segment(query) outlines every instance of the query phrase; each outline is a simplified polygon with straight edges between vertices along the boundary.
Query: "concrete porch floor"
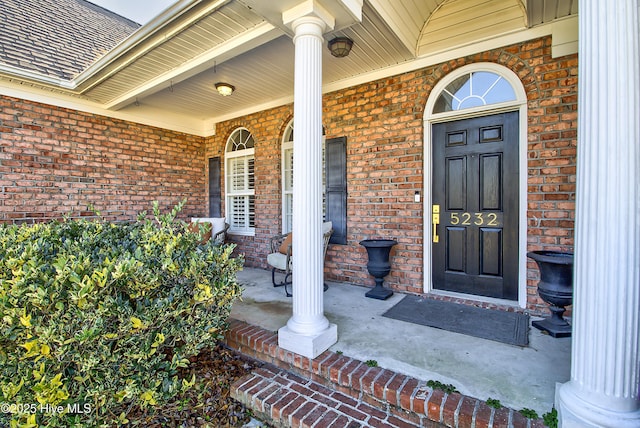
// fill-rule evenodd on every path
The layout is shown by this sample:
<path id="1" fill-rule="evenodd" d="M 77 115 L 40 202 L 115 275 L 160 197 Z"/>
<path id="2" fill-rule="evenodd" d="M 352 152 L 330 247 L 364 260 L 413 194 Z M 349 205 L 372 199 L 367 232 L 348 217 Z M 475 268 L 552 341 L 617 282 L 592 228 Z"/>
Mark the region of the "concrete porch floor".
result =
<path id="1" fill-rule="evenodd" d="M 490 398 L 500 400 L 503 406 L 518 410 L 524 408 L 534 409 L 540 416 L 553 408 L 556 384 L 568 381 L 570 374 L 571 338 L 552 338 L 534 328 L 530 329 L 529 346 L 524 348 L 386 318 L 381 315 L 403 298 L 403 294 L 396 293 L 384 301 L 364 297 L 369 288 L 340 283 L 328 282 L 329 288 L 324 294 L 325 314 L 329 321 L 338 325 L 338 342 L 329 349 L 360 361 L 375 360 L 380 367 L 427 381 L 432 380 L 454 385 L 460 393 L 485 401 Z M 291 298 L 286 298 L 283 287 L 273 288 L 271 281 L 271 271 L 246 268 L 237 275 L 244 289 L 242 300 L 234 304 L 230 317 L 275 332 L 291 317 L 292 306 Z"/>

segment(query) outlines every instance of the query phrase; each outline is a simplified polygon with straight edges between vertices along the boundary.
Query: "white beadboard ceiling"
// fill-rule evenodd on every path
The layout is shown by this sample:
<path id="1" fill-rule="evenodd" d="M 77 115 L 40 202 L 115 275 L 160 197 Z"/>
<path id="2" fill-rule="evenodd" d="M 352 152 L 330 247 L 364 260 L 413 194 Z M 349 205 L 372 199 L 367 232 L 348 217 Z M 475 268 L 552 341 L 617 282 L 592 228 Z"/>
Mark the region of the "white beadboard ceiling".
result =
<path id="1" fill-rule="evenodd" d="M 529 26 L 534 26 L 554 21 L 554 20 L 578 14 L 578 0 L 527 0 L 526 4 Z"/>
<path id="2" fill-rule="evenodd" d="M 303 0 L 194 0 L 173 19 L 162 21 L 162 25 L 69 91 L 77 97 L 94 101 L 113 111 L 133 112 L 137 109 L 211 123 L 274 105 L 289 103 L 293 98 L 294 48 L 290 30 L 282 23 L 282 12 Z M 449 50 L 508 32 L 522 30 L 577 14 L 578 0 L 316 0 L 336 16 L 336 27 L 325 34 L 325 43 L 335 36 L 347 36 L 354 41 L 352 52 L 345 58 L 333 58 L 327 49 L 323 49 L 323 84 L 329 86 L 341 81 L 374 74 L 437 52 Z M 214 83 L 223 81 L 234 85 L 236 89 L 232 96 L 222 97 L 215 92 Z M 359 7 L 362 2 L 361 16 L 352 12 Z"/>

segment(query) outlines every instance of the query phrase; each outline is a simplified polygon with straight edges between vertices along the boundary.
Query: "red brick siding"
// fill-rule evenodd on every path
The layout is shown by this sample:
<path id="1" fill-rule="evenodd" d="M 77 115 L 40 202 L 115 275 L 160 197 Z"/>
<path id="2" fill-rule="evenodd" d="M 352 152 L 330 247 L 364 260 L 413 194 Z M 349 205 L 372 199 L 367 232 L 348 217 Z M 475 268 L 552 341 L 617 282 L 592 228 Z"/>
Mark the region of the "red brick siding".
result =
<path id="1" fill-rule="evenodd" d="M 158 201 L 164 212 L 186 197 L 188 202 L 181 214 L 182 218 L 205 215 L 207 211 L 202 161 L 204 154 L 204 138 L 57 107 L 6 97 L 0 98 L 0 222 L 33 222 L 60 218 L 64 215 L 75 217 L 94 216 L 91 205 L 108 220 L 132 220 L 143 210 L 151 211 L 153 201 Z"/>
<path id="2" fill-rule="evenodd" d="M 549 37 L 458 59 L 324 95 L 323 120 L 327 137 L 347 136 L 348 216 L 348 245 L 330 245 L 327 255 L 326 278 L 369 286 L 374 282 L 366 271 L 366 252 L 357 242 L 372 237 L 391 237 L 400 243 L 393 249 L 392 270 L 385 283 L 396 290 L 422 293 L 423 250 L 422 203 L 414 203 L 414 192 L 423 190 L 423 161 L 423 117 L 427 99 L 437 82 L 456 68 L 478 62 L 494 62 L 510 68 L 521 78 L 528 98 L 528 197 L 527 204 L 528 250 L 544 248 L 572 251 L 574 218 L 577 116 L 577 55 L 553 59 Z M 238 127 L 245 127 L 255 136 L 256 228 L 255 237 L 231 236 L 230 240 L 238 245 L 237 252 L 244 254 L 248 266 L 265 267 L 270 237 L 281 231 L 281 137 L 294 112 L 291 104 L 217 124 L 215 136 L 204 138 L 7 97 L 0 97 L 0 222 L 42 221 L 70 214 L 77 217 L 94 215 L 86 208 L 91 204 L 108 219 L 132 219 L 141 210 L 149 210 L 153 201 L 158 199 L 165 210 L 186 196 L 189 201 L 181 216 L 207 216 L 207 158 L 224 155 L 227 138 Z M 528 264 L 528 309 L 538 313 L 547 307 L 536 295 L 537 269 L 531 260 Z M 223 208 L 224 212 L 224 165 L 222 161 Z"/>
<path id="3" fill-rule="evenodd" d="M 431 90 L 442 77 L 462 66 L 479 62 L 494 62 L 513 70 L 521 79 L 528 98 L 528 170 L 520 172 L 528 174 L 528 250 L 544 248 L 571 251 L 573 243 L 577 118 L 577 55 L 553 59 L 551 55 L 551 37 L 528 42 L 466 57 L 433 66 L 326 94 L 323 101 L 323 123 L 328 137 L 347 136 L 348 218 L 348 246 L 331 245 L 327 253 L 326 274 L 328 279 L 372 286 L 373 281 L 366 271 L 366 251 L 358 244 L 359 240 L 375 237 L 393 238 L 399 242 L 392 254 L 392 271 L 385 281 L 388 286 L 400 291 L 422 293 L 423 240 L 422 203 L 414 203 L 414 192 L 419 191 L 423 196 L 423 125 L 424 109 Z M 249 128 L 256 140 L 256 216 L 258 224 L 255 238 L 237 237 L 238 251 L 246 253 L 247 265 L 265 267 L 269 237 L 281 231 L 281 141 L 283 132 L 293 112 L 290 104 L 219 124 L 215 135 L 207 140 L 207 154 L 223 155 L 224 144 L 231 132 L 238 126 Z M 533 262 L 528 263 L 528 308 L 534 312 L 543 312 L 547 307 L 536 295 L 538 272 Z"/>

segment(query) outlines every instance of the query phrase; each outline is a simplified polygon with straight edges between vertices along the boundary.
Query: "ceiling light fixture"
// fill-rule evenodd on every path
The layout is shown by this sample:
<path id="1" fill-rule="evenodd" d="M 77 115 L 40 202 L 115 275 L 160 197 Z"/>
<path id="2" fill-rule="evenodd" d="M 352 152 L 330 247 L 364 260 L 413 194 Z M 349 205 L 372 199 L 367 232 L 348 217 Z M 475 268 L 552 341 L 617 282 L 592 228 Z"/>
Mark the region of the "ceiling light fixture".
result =
<path id="1" fill-rule="evenodd" d="M 349 54 L 353 44 L 352 40 L 346 37 L 336 37 L 328 42 L 328 47 L 332 55 L 339 58 L 345 57 Z"/>
<path id="2" fill-rule="evenodd" d="M 223 96 L 228 96 L 232 94 L 234 92 L 235 88 L 234 86 L 227 83 L 219 82 L 215 84 L 215 87 L 219 94 Z"/>

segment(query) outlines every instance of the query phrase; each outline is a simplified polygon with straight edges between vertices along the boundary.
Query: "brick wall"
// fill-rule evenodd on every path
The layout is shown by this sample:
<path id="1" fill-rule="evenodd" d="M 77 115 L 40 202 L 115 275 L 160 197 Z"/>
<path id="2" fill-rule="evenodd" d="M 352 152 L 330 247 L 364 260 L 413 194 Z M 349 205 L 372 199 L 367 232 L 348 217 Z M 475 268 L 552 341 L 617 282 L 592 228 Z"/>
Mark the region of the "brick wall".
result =
<path id="1" fill-rule="evenodd" d="M 528 251 L 540 248 L 571 251 L 573 244 L 577 118 L 577 55 L 551 59 L 551 39 L 549 37 L 470 56 L 423 69 L 363 84 L 325 95 L 323 102 L 323 121 L 327 137 L 347 136 L 348 218 L 348 245 L 330 245 L 327 255 L 326 274 L 328 279 L 370 286 L 374 282 L 366 271 L 367 252 L 357 243 L 361 240 L 376 237 L 393 238 L 399 242 L 392 254 L 392 272 L 384 282 L 393 289 L 414 293 L 422 293 L 423 211 L 421 202 L 414 202 L 414 191 L 423 193 L 423 125 L 424 109 L 431 90 L 442 77 L 459 67 L 478 62 L 494 62 L 509 68 L 519 76 L 525 88 L 528 101 L 528 170 L 520 173 L 528 173 Z M 219 124 L 215 135 L 207 140 L 207 155 L 224 157 L 224 146 L 230 133 L 241 125 L 253 133 L 256 143 L 256 237 L 232 237 L 238 244 L 238 251 L 246 254 L 248 266 L 266 267 L 269 237 L 281 231 L 281 143 L 283 132 L 294 112 L 291 104 Z M 528 308 L 534 312 L 544 312 L 548 306 L 537 297 L 536 287 L 538 272 L 533 261 L 528 261 Z"/>
<path id="2" fill-rule="evenodd" d="M 423 117 L 427 98 L 439 80 L 458 67 L 478 62 L 494 62 L 512 69 L 522 80 L 528 99 L 528 195 L 527 205 L 528 249 L 573 250 L 577 117 L 577 55 L 552 59 L 550 37 L 462 58 L 324 95 L 323 120 L 327 138 L 347 136 L 348 216 L 348 245 L 329 245 L 326 264 L 327 279 L 369 286 L 374 282 L 366 271 L 366 251 L 357 242 L 372 237 L 395 238 L 399 243 L 393 250 L 392 270 L 385 283 L 398 291 L 422 293 L 423 205 L 413 201 L 416 190 L 423 194 Z M 67 215 L 92 217 L 91 205 L 107 219 L 128 220 L 157 200 L 165 210 L 185 197 L 189 199 L 181 217 L 207 216 L 207 158 L 224 155 L 226 140 L 237 127 L 246 127 L 255 137 L 256 229 L 255 237 L 231 236 L 230 240 L 238 244 L 237 253 L 244 253 L 247 266 L 265 267 L 270 237 L 281 232 L 281 137 L 294 112 L 291 104 L 217 124 L 215 136 L 204 138 L 7 97 L 0 97 L 0 222 L 21 222 L 42 221 Z M 528 264 L 528 308 L 534 312 L 546 311 L 546 305 L 536 296 L 537 269 L 531 260 Z M 224 201 L 224 162 L 221 187 Z"/>
<path id="3" fill-rule="evenodd" d="M 184 198 L 189 198 L 180 217 L 201 216 L 207 213 L 203 168 L 204 138 L 118 120 L 8 97 L 0 97 L 0 222 L 25 222 L 44 221 L 68 215 L 72 217 L 89 217 L 95 215 L 91 206 L 109 220 L 132 220 L 143 210 L 151 211 L 153 201 L 158 201 L 164 212 Z"/>

